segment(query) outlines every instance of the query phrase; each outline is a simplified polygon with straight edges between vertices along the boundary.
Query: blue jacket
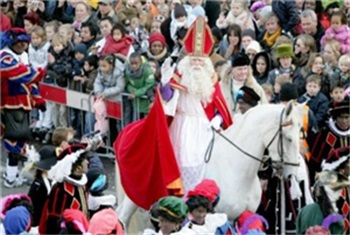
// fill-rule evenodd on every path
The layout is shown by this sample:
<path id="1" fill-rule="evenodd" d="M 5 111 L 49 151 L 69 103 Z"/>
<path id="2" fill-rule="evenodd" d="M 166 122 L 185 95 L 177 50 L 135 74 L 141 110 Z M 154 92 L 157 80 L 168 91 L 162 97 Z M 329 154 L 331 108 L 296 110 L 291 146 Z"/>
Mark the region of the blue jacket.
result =
<path id="1" fill-rule="evenodd" d="M 326 118 L 327 116 L 327 114 L 329 102 L 327 98 L 322 92 L 318 92 L 317 96 L 311 97 L 306 93 L 303 96 L 299 97 L 298 102 L 300 103 L 307 102 L 307 104 L 309 107 L 313 112 L 314 113 L 319 127 L 323 126 Z"/>

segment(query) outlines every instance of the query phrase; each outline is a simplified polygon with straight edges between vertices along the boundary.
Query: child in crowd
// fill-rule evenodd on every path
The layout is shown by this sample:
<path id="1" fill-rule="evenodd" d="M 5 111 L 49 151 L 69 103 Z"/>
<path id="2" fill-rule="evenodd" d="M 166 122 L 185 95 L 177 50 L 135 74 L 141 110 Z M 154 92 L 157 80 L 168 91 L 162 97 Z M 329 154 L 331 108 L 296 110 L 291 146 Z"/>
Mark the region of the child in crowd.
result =
<path id="1" fill-rule="evenodd" d="M 111 34 L 107 36 L 106 42 L 101 52 L 101 55 L 109 54 L 120 55 L 124 57 L 126 59 L 133 43 L 133 38 L 129 35 L 127 33 L 123 25 L 119 23 L 118 23 L 113 26 L 113 27 L 111 31 Z"/>
<path id="2" fill-rule="evenodd" d="M 58 34 L 66 39 L 69 44 L 69 45 L 73 50 L 74 46 L 74 42 L 73 44 L 74 36 L 74 27 L 70 24 L 64 24 L 59 27 Z"/>
<path id="3" fill-rule="evenodd" d="M 72 70 L 72 53 L 67 41 L 65 38 L 57 34 L 52 39 L 51 46 L 49 50 L 47 75 L 44 81 L 58 85 L 58 86 L 68 88 L 68 81 L 71 76 Z M 52 115 L 51 115 L 53 123 L 56 128 L 61 126 L 66 127 L 67 125 L 67 119 L 66 106 L 58 104 L 53 104 L 52 111 Z"/>
<path id="4" fill-rule="evenodd" d="M 272 103 L 279 103 L 279 98 L 282 85 L 287 83 L 291 83 L 291 79 L 289 74 L 281 74 L 276 77 L 275 83 L 273 87 L 274 94 L 272 98 Z"/>
<path id="5" fill-rule="evenodd" d="M 331 102 L 338 103 L 342 102 L 344 99 L 344 95 L 345 89 L 344 84 L 340 81 L 333 81 L 331 84 L 330 94 L 331 100 Z"/>
<path id="6" fill-rule="evenodd" d="M 122 63 L 120 59 L 113 55 L 106 54 L 100 57 L 99 64 L 98 73 L 94 83 L 94 92 L 98 99 L 107 99 L 111 100 L 115 102 L 122 102 L 122 92 L 124 91 L 125 85 L 124 73 L 125 67 L 124 63 Z M 121 123 L 117 121 L 117 129 L 121 131 Z"/>
<path id="7" fill-rule="evenodd" d="M 44 25 L 47 39 L 50 43 L 52 39 L 55 34 L 58 33 L 59 28 L 60 26 L 60 22 L 55 20 L 49 22 Z"/>
<path id="8" fill-rule="evenodd" d="M 97 76 L 98 61 L 98 57 L 95 55 L 89 55 L 85 60 L 84 64 L 83 73 L 81 76 L 77 76 L 76 80 L 77 79 L 81 84 L 82 82 L 83 92 L 86 93 L 90 94 L 94 89 L 94 83 Z M 94 131 L 93 128 L 95 121 L 95 117 L 94 113 L 90 112 L 85 112 L 84 134 L 86 134 L 90 133 Z"/>
<path id="9" fill-rule="evenodd" d="M 147 30 L 143 27 L 145 26 L 140 25 L 140 21 L 138 17 L 133 17 L 130 22 L 130 35 L 134 40 L 133 46 L 135 51 L 141 54 L 145 53 L 147 50 L 149 46 L 148 40 L 149 36 Z"/>
<path id="10" fill-rule="evenodd" d="M 350 81 L 350 55 L 343 55 L 339 58 L 338 63 L 338 67 L 334 73 L 332 74 L 331 81 L 338 80 L 340 79 L 346 88 L 347 86 L 348 88 Z"/>
<path id="11" fill-rule="evenodd" d="M 350 52 L 350 28 L 347 24 L 347 20 L 346 16 L 342 11 L 338 10 L 334 10 L 331 16 L 331 26 L 330 28 L 326 30 L 325 34 L 322 38 L 321 41 L 321 45 L 324 47 L 327 41 L 335 40 L 339 42 L 341 46 L 341 50 L 339 51 L 343 54 L 346 54 Z"/>
<path id="12" fill-rule="evenodd" d="M 32 224 L 33 227 L 38 226 L 41 218 L 42 212 L 46 199 L 49 194 L 51 190 L 52 185 L 52 181 L 48 177 L 48 172 L 52 166 L 56 164 L 57 158 L 55 146 L 48 145 L 44 145 L 44 146 L 40 148 L 38 152 L 40 159 L 36 164 L 36 171 L 34 180 L 29 189 L 28 195 L 31 199 L 33 204 L 34 214 Z M 58 134 L 54 132 L 56 135 Z"/>
<path id="13" fill-rule="evenodd" d="M 94 92 L 98 98 L 102 98 L 111 99 L 114 101 L 119 102 L 121 101 L 121 94 L 124 90 L 125 85 L 124 74 L 124 66 L 122 62 L 113 55 L 106 54 L 100 57 L 99 62 L 98 74 L 94 83 Z"/>
<path id="14" fill-rule="evenodd" d="M 70 89 L 80 92 L 84 91 L 83 90 L 81 81 L 80 76 L 82 75 L 83 71 L 84 62 L 87 55 L 87 49 L 85 44 L 79 43 L 81 44 L 76 45 L 74 49 L 74 55 L 72 71 L 72 77 L 71 75 L 72 80 L 69 85 Z M 76 131 L 78 139 L 82 134 L 82 125 L 83 115 L 82 111 L 73 108 L 69 108 L 69 112 L 70 126 L 72 126 L 77 132 Z"/>
<path id="15" fill-rule="evenodd" d="M 282 29 L 279 23 L 279 20 L 277 16 L 272 12 L 266 16 L 265 26 L 265 30 L 260 34 L 258 38 L 261 43 L 262 47 L 269 52 L 274 45 L 277 39 L 282 33 Z"/>
<path id="16" fill-rule="evenodd" d="M 267 83 L 268 79 L 268 74 L 272 66 L 271 60 L 269 54 L 263 51 L 261 52 L 256 54 L 252 61 L 251 65 L 252 67 L 254 77 L 259 84 L 261 85 Z"/>
<path id="17" fill-rule="evenodd" d="M 248 8 L 248 3 L 244 1 L 232 1 L 230 6 L 231 8 L 226 18 L 222 12 L 220 16 L 216 23 L 217 27 L 221 29 L 224 28 L 224 29 L 233 24 L 238 24 L 241 28 L 242 30 L 249 29 L 255 31 L 255 28 L 253 23 L 252 16 Z"/>
<path id="18" fill-rule="evenodd" d="M 117 14 L 119 21 L 120 22 L 124 22 L 125 20 L 129 20 L 133 17 L 137 16 L 138 12 L 137 8 L 135 6 L 135 0 L 121 0 L 121 4 L 119 9 L 117 9 Z"/>
<path id="19" fill-rule="evenodd" d="M 151 68 L 145 58 L 138 53 L 134 51 L 130 56 L 129 62 L 126 67 L 125 73 L 126 85 L 126 90 L 129 94 L 128 99 L 132 102 L 133 114 L 133 121 L 137 120 L 138 118 L 142 118 L 146 116 L 149 110 L 150 100 L 146 97 L 145 97 L 149 90 L 152 90 L 155 85 L 155 78 Z"/>
<path id="20" fill-rule="evenodd" d="M 320 93 L 321 87 L 321 78 L 317 75 L 312 75 L 307 78 L 306 83 L 306 92 L 303 96 L 299 97 L 298 102 L 301 103 L 307 102 L 308 107 L 314 112 L 319 127 L 322 127 L 326 118 L 328 109 L 328 105 L 329 103 L 327 98 L 321 91 Z"/>
<path id="21" fill-rule="evenodd" d="M 50 44 L 47 40 L 45 30 L 40 26 L 34 26 L 32 30 L 31 37 L 31 42 L 29 46 L 28 52 L 29 56 L 29 62 L 36 68 L 46 68 L 48 63 L 48 56 Z M 39 132 L 38 134 L 43 137 L 48 130 L 52 128 L 51 115 L 52 102 L 46 102 L 46 112 L 39 111 L 39 120 L 36 122 L 34 131 Z"/>
<path id="22" fill-rule="evenodd" d="M 157 60 L 153 58 L 149 58 L 151 59 L 148 59 L 148 62 L 151 69 L 155 77 L 155 79 L 157 83 L 160 82 L 161 77 L 160 66 Z"/>
<path id="23" fill-rule="evenodd" d="M 334 40 L 330 40 L 332 41 L 327 41 L 324 47 L 323 54 L 325 62 L 325 72 L 331 77 L 332 75 L 335 71 L 337 67 L 338 61 L 339 57 L 340 59 L 341 54 L 340 49 L 341 51 L 341 46 L 339 42 Z"/>

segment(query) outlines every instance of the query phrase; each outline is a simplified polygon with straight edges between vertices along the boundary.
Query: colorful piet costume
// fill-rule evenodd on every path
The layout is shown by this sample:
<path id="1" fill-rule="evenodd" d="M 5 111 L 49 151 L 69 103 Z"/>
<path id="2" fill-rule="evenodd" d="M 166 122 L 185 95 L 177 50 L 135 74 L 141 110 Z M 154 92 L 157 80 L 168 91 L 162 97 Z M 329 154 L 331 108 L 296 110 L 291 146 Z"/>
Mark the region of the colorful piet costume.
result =
<path id="1" fill-rule="evenodd" d="M 17 170 L 18 161 L 24 153 L 24 147 L 26 142 L 29 138 L 30 133 L 29 128 L 29 113 L 34 106 L 45 110 L 45 101 L 40 97 L 37 84 L 44 77 L 45 71 L 42 69 L 36 69 L 28 64 L 28 56 L 25 52 L 18 54 L 13 48 L 18 43 L 30 43 L 30 37 L 26 33 L 24 29 L 18 28 L 13 28 L 7 32 L 1 34 L 1 44 L 2 48 L 0 52 L 1 68 L 0 66 L 1 88 L 1 135 L 5 149 L 8 153 L 8 164 L 6 168 L 7 180 L 6 178 L 5 186 L 11 187 L 22 184 L 18 180 L 18 168 Z"/>

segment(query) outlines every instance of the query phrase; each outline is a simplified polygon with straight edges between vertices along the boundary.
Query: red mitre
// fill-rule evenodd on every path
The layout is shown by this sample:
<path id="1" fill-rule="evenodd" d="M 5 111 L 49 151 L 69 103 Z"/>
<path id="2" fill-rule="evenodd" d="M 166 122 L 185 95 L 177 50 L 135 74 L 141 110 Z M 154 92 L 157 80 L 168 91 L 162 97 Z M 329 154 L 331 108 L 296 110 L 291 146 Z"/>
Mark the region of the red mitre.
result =
<path id="1" fill-rule="evenodd" d="M 214 44 L 214 39 L 211 33 L 211 30 L 203 17 L 198 17 L 188 30 L 188 31 L 184 39 L 184 43 L 187 54 L 193 56 L 200 56 L 202 57 L 209 56 L 212 51 Z"/>

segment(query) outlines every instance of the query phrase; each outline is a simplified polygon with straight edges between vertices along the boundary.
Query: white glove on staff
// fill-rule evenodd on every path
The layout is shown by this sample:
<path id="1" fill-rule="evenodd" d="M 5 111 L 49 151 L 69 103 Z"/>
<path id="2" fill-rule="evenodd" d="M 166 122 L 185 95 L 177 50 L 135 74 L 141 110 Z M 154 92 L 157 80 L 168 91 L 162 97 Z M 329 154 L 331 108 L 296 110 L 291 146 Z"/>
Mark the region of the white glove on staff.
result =
<path id="1" fill-rule="evenodd" d="M 216 115 L 211 121 L 210 123 L 210 127 L 214 128 L 217 131 L 219 131 L 222 123 L 223 121 L 222 117 L 220 115 Z"/>
<path id="2" fill-rule="evenodd" d="M 163 86 L 167 84 L 171 79 L 173 77 L 176 66 L 176 63 L 175 63 L 171 66 L 172 59 L 170 57 L 166 59 L 161 67 L 161 83 Z"/>

